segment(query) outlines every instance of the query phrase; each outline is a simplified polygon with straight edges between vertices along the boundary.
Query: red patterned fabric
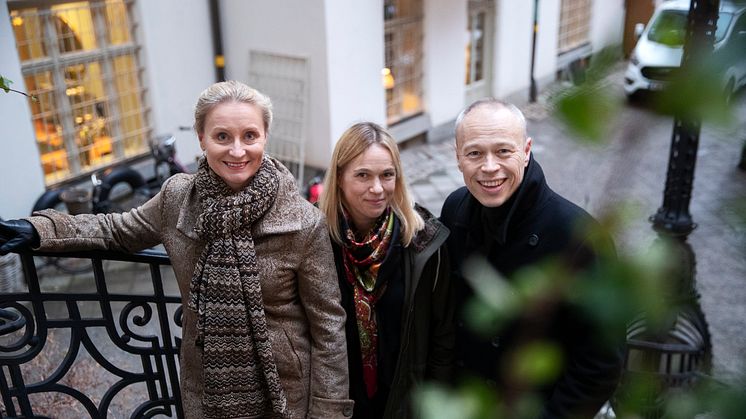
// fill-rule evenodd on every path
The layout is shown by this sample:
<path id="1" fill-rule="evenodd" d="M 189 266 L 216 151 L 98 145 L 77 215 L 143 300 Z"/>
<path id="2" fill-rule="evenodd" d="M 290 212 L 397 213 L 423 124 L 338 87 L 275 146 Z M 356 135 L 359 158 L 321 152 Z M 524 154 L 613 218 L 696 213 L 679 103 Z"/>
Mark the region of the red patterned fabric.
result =
<path id="1" fill-rule="evenodd" d="M 357 240 L 350 223 L 348 214 L 343 209 L 342 226 L 345 237 L 343 249 L 343 255 L 346 278 L 353 287 L 354 292 L 353 296 L 360 343 L 364 380 L 368 397 L 372 398 L 377 392 L 377 365 L 378 331 L 375 306 L 386 290 L 385 278 L 378 278 L 378 272 L 389 250 L 393 233 L 394 221 L 394 213 L 388 208 L 378 219 L 368 235 L 361 242 Z"/>

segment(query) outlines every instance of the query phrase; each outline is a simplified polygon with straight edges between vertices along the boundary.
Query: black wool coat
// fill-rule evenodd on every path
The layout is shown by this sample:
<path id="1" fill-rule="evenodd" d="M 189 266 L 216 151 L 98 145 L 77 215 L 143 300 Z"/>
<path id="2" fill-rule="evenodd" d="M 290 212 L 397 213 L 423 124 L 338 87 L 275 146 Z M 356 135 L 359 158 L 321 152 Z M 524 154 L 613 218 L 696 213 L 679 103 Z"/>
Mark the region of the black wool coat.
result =
<path id="1" fill-rule="evenodd" d="M 464 186 L 452 193 L 444 204 L 440 219 L 451 232 L 447 243 L 452 267 L 452 280 L 457 302 L 457 365 L 466 374 L 480 377 L 497 386 L 503 397 L 509 399 L 530 392 L 537 393 L 542 399 L 542 418 L 591 417 L 614 392 L 621 372 L 624 330 L 614 331 L 617 341 L 601 343 L 593 322 L 579 310 L 558 298 L 548 302 L 530 315 L 519 316 L 502 327 L 497 334 L 490 336 L 478 335 L 465 325 L 463 309 L 474 294 L 474 290 L 464 277 L 464 263 L 474 256 L 482 256 L 503 277 L 510 283 L 515 280 L 514 274 L 523 268 L 536 267 L 551 260 L 560 262 L 563 268 L 575 273 L 595 267 L 598 259 L 589 242 L 587 233 L 578 234 L 579 226 L 597 224 L 588 213 L 550 189 L 546 182 L 542 169 L 532 156 L 520 187 L 508 201 L 499 208 L 484 208 Z M 563 368 L 557 379 L 539 386 L 516 382 L 506 374 L 512 362 L 511 351 L 533 340 L 549 342 L 562 349 Z"/>

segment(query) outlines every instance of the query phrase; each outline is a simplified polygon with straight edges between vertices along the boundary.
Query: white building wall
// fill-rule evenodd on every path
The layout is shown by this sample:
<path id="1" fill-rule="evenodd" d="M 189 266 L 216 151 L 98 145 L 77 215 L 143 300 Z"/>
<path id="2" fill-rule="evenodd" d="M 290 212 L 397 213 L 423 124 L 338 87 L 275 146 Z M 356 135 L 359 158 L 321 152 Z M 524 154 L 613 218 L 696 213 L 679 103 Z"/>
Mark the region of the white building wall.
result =
<path id="1" fill-rule="evenodd" d="M 519 103 L 527 101 L 530 76 L 533 12 L 534 1 L 519 2 L 507 0 L 496 0 L 494 72 L 493 89 L 495 96 Z M 539 91 L 555 80 L 557 69 L 558 43 L 561 0 L 539 0 L 538 27 L 534 75 Z M 624 16 L 624 0 L 593 0 L 592 6 L 589 38 L 594 52 L 606 47 L 621 43 L 623 34 Z"/>
<path id="2" fill-rule="evenodd" d="M 623 40 L 624 32 L 625 0 L 597 0 L 592 2 L 590 37 L 594 53 L 608 46 L 621 45 Z"/>
<path id="3" fill-rule="evenodd" d="M 539 91 L 555 80 L 557 68 L 557 63 L 560 21 L 561 7 L 561 0 L 540 0 L 538 20 L 539 26 L 539 34 L 537 38 L 537 49 L 536 56 L 535 77 Z M 525 99 L 528 99 L 528 91 L 526 91 Z M 528 88 L 529 83 L 523 88 Z M 599 0 L 595 0 L 595 3 L 599 3 Z"/>
<path id="4" fill-rule="evenodd" d="M 533 2 L 526 1 L 496 0 L 495 9 L 495 49 L 493 57 L 493 93 L 495 97 L 505 98 L 521 89 L 526 89 L 530 81 L 530 68 L 532 33 L 533 9 Z"/>
<path id="5" fill-rule="evenodd" d="M 35 142 L 35 135 L 31 121 L 31 115 L 27 98 L 17 93 L 0 91 L 0 144 L 2 148 L 0 155 L 0 217 L 7 219 L 28 216 L 36 199 L 44 190 L 43 174 Z M 15 46 L 15 41 L 9 17 L 6 0 L 0 0 L 0 74 L 14 82 L 11 87 L 22 92 L 26 90 L 21 72 L 20 63 Z"/>
<path id="6" fill-rule="evenodd" d="M 468 21 L 467 6 L 467 0 L 424 0 L 424 57 L 423 66 L 424 76 L 425 108 L 429 115 L 432 127 L 451 122 L 464 106 L 465 90 L 465 51 L 469 34 L 467 30 Z"/>
<path id="7" fill-rule="evenodd" d="M 356 2 L 347 0 L 325 0 L 325 13 L 328 75 L 327 79 L 329 107 L 329 136 L 319 138 L 319 144 L 325 142 L 327 156 L 319 156 L 322 167 L 327 167 L 334 146 L 342 133 L 354 122 L 371 121 L 386 126 L 386 112 L 385 93 L 382 84 L 381 70 L 384 66 L 384 37 L 383 4 L 382 0 Z"/>
<path id="8" fill-rule="evenodd" d="M 226 78 L 247 82 L 249 78 L 249 55 L 252 50 L 306 58 L 310 69 L 309 104 L 307 140 L 305 144 L 306 165 L 325 167 L 330 156 L 331 126 L 328 79 L 329 71 L 327 61 L 325 9 L 322 0 L 292 0 L 274 1 L 252 0 L 224 0 L 220 2 L 223 43 L 226 62 Z"/>
<path id="9" fill-rule="evenodd" d="M 172 134 L 177 137 L 177 156 L 183 164 L 192 164 L 201 153 L 197 137 L 193 130 L 180 130 L 180 127 L 192 127 L 194 120 L 194 106 L 200 93 L 215 81 L 212 40 L 208 7 L 208 2 L 201 0 L 161 0 L 155 1 L 141 0 L 136 3 L 139 23 L 138 39 L 143 49 L 141 65 L 145 68 L 144 84 L 148 87 L 148 102 L 152 109 L 150 119 L 155 135 Z"/>

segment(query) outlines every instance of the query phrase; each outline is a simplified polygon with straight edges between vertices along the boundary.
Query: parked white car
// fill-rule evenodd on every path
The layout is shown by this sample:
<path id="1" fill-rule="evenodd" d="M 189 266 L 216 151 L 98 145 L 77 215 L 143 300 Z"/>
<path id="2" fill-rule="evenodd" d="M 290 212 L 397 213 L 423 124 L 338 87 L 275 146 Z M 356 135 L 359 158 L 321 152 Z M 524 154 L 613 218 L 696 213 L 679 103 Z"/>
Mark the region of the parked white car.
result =
<path id="1" fill-rule="evenodd" d="M 624 90 L 628 97 L 640 91 L 658 91 L 664 89 L 672 74 L 680 65 L 683 51 L 690 0 L 668 0 L 659 5 L 647 25 L 641 33 L 637 43 L 631 55 L 625 75 Z M 728 99 L 739 89 L 746 84 L 746 0 L 721 0 L 716 32 L 713 59 L 722 64 L 722 86 Z"/>

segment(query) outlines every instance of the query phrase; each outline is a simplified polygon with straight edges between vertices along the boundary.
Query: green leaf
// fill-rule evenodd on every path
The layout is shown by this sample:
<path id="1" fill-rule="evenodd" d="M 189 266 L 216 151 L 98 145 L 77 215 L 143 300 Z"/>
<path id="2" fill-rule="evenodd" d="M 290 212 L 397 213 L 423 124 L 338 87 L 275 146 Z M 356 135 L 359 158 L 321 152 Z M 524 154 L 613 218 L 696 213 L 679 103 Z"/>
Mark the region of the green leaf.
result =
<path id="1" fill-rule="evenodd" d="M 10 89 L 9 85 L 13 83 L 12 80 L 6 78 L 2 76 L 0 76 L 0 89 L 3 89 L 7 94 L 10 90 Z"/>
<path id="2" fill-rule="evenodd" d="M 493 388 L 489 388 L 483 383 L 476 381 L 467 381 L 454 390 L 440 385 L 429 383 L 419 386 L 414 390 L 414 402 L 416 413 L 416 417 L 424 419 L 449 419 L 453 418 L 474 419 L 506 417 L 501 413 L 501 401 Z"/>
<path id="3" fill-rule="evenodd" d="M 579 137 L 592 143 L 599 143 L 606 139 L 608 131 L 612 126 L 613 117 L 617 112 L 618 104 L 607 91 L 610 87 L 597 84 L 582 84 L 570 88 L 561 94 L 555 104 L 555 110 L 560 119 Z"/>
<path id="4" fill-rule="evenodd" d="M 534 385 L 547 383 L 556 379 L 563 368 L 563 358 L 561 349 L 556 345 L 545 342 L 534 342 L 518 348 L 513 359 L 512 366 L 512 375 L 518 383 L 526 383 L 533 386 Z"/>

